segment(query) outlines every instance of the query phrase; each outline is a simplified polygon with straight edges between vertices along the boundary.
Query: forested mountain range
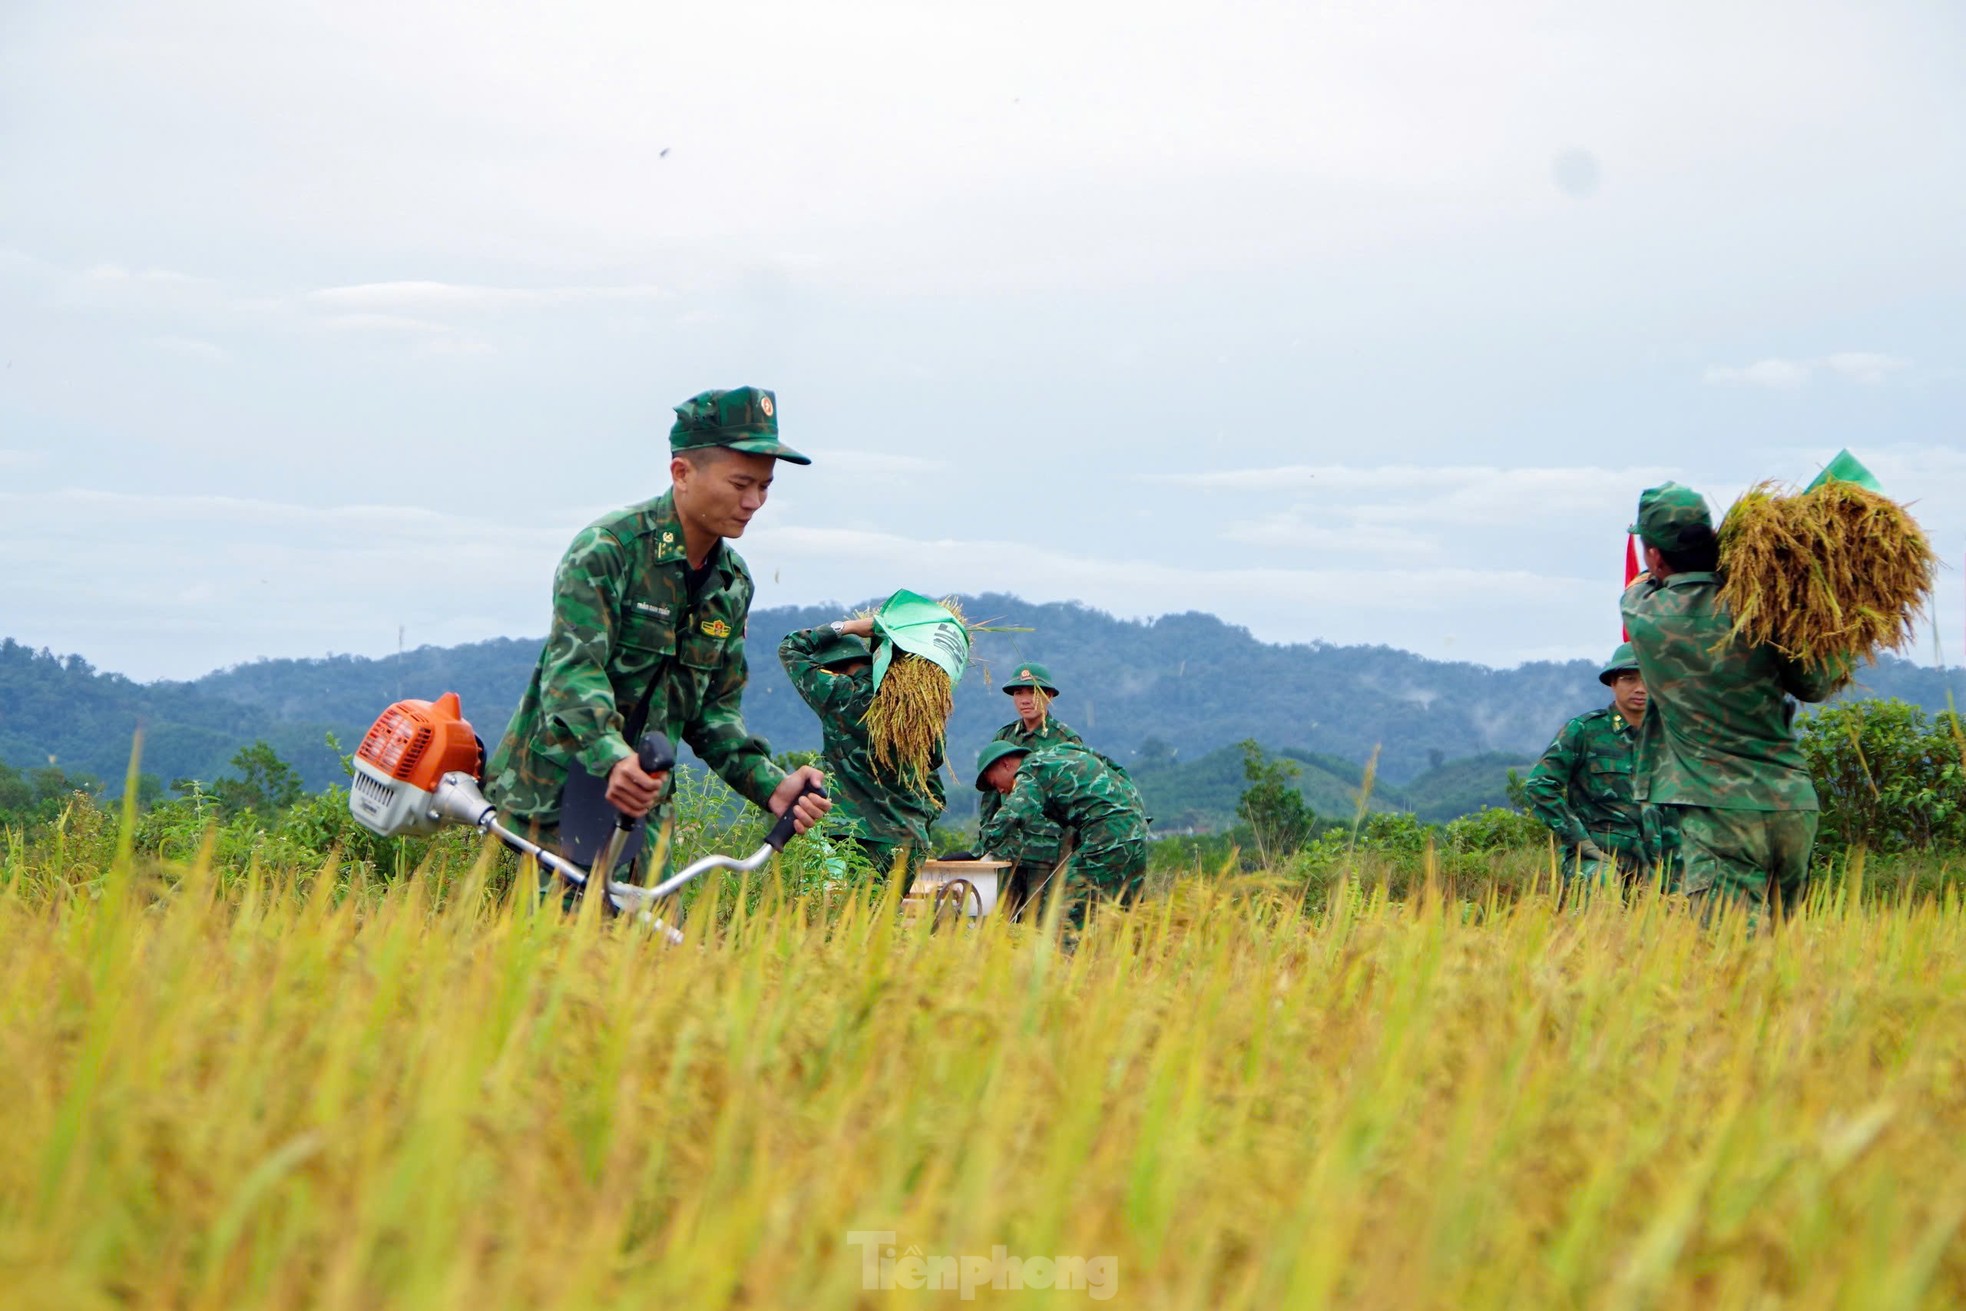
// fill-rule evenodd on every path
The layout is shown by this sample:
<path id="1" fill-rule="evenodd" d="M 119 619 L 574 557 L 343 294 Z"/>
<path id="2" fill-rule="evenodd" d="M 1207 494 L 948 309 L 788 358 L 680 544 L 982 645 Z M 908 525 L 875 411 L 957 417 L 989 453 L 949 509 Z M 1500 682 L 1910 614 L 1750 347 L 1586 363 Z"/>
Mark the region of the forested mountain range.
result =
<path id="1" fill-rule="evenodd" d="M 1509 670 L 1435 660 L 1384 647 L 1265 643 L 1207 614 L 1187 613 L 1133 622 L 1075 604 L 1038 604 L 992 594 L 962 598 L 967 615 L 1028 631 L 978 634 L 969 675 L 958 688 L 950 754 L 963 774 L 977 749 L 1013 712 L 997 686 L 1020 660 L 1042 660 L 1062 687 L 1054 712 L 1100 749 L 1133 767 L 1162 821 L 1219 819 L 1240 788 L 1240 756 L 1220 750 L 1248 738 L 1301 761 L 1307 796 L 1323 815 L 1346 810 L 1361 766 L 1377 748 L 1381 804 L 1409 806 L 1431 819 L 1498 795 L 1507 764 L 1533 760 L 1567 717 L 1606 701 L 1589 661 L 1529 663 Z M 456 691 L 482 736 L 494 743 L 529 679 L 541 642 L 529 637 L 416 649 L 397 656 L 255 661 L 187 682 L 141 683 L 95 670 L 80 656 L 57 656 L 0 640 L 0 761 L 25 769 L 49 763 L 117 783 L 123 776 L 134 729 L 145 726 L 143 770 L 163 780 L 219 777 L 237 748 L 264 738 L 316 788 L 342 778 L 325 736 L 332 731 L 347 751 L 391 700 Z M 782 674 L 775 651 L 785 633 L 841 616 L 835 607 L 754 609 L 749 626 L 751 680 L 744 703 L 748 724 L 778 750 L 818 748 L 819 726 Z M 1896 697 L 1942 711 L 1950 695 L 1966 702 L 1966 675 L 1889 659 L 1865 672 L 1855 694 Z"/>

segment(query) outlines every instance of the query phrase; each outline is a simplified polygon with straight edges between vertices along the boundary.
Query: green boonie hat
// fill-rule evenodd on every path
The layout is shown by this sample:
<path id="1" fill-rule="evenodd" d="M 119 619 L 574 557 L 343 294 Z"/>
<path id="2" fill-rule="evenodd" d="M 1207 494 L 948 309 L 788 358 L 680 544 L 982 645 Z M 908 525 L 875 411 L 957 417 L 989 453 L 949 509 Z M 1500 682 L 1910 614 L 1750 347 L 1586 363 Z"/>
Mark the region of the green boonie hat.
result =
<path id="1" fill-rule="evenodd" d="M 711 447 L 721 447 L 748 454 L 765 455 L 802 465 L 810 465 L 810 458 L 779 441 L 777 407 L 774 392 L 748 386 L 725 390 L 704 391 L 675 407 L 677 418 L 670 431 L 671 453 Z"/>
<path id="2" fill-rule="evenodd" d="M 1675 482 L 1668 482 L 1641 492 L 1636 521 L 1628 530 L 1650 546 L 1665 552 L 1675 552 L 1691 545 L 1695 539 L 1712 531 L 1712 520 L 1706 500 L 1698 492 Z"/>
<path id="3" fill-rule="evenodd" d="M 976 770 L 976 789 L 980 792 L 989 790 L 984 780 L 984 776 L 994 763 L 1009 755 L 1016 754 L 1028 754 L 1030 748 L 1005 739 L 996 739 L 987 744 L 979 753 Z"/>
<path id="4" fill-rule="evenodd" d="M 813 661 L 823 667 L 856 661 L 871 661 L 872 655 L 865 641 L 855 634 L 829 634 L 828 639 L 814 652 Z"/>
<path id="5" fill-rule="evenodd" d="M 1054 699 L 1059 693 L 1046 666 L 1033 662 L 1027 662 L 1015 666 L 1015 676 L 1001 688 L 1003 692 L 1008 693 L 1021 688 L 1041 689 Z"/>
<path id="6" fill-rule="evenodd" d="M 1604 666 L 1599 675 L 1599 682 L 1608 686 L 1614 682 L 1619 674 L 1626 672 L 1637 672 L 1639 668 L 1632 645 L 1628 642 L 1620 645 L 1614 652 L 1609 662 Z"/>

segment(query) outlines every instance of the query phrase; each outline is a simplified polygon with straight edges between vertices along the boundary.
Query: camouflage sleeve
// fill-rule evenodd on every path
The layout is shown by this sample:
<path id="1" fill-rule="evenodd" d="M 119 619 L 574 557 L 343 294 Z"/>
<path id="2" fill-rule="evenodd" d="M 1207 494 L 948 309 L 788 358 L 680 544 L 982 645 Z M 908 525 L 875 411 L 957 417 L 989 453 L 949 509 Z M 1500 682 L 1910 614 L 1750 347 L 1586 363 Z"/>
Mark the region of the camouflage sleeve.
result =
<path id="1" fill-rule="evenodd" d="M 794 688 L 810 707 L 823 719 L 841 714 L 855 693 L 854 680 L 829 672 L 813 660 L 815 650 L 829 633 L 824 628 L 794 631 L 784 639 L 779 648 L 779 658 Z"/>
<path id="2" fill-rule="evenodd" d="M 741 696 L 749 674 L 742 638 L 734 638 L 727 644 L 725 659 L 709 683 L 701 713 L 685 728 L 684 737 L 697 756 L 744 798 L 765 809 L 770 798 L 787 774 L 771 760 L 769 744 L 748 732 L 741 715 Z"/>
<path id="3" fill-rule="evenodd" d="M 1020 769 L 1010 794 L 1005 795 L 994 817 L 985 824 L 979 835 L 979 845 L 990 854 L 1014 858 L 1021 852 L 1030 827 L 1043 822 L 1042 795 L 1034 779 Z"/>
<path id="4" fill-rule="evenodd" d="M 1851 661 L 1846 657 L 1833 657 L 1822 661 L 1808 663 L 1784 660 L 1781 669 L 1781 681 L 1784 691 L 1805 703 L 1819 703 L 1826 700 L 1847 678 L 1851 670 Z"/>
<path id="5" fill-rule="evenodd" d="M 606 775 L 616 762 L 633 754 L 624 737 L 625 718 L 616 705 L 607 667 L 614 641 L 619 599 L 629 566 L 620 541 L 601 528 L 590 527 L 577 536 L 560 563 L 555 577 L 552 625 L 542 658 L 540 677 L 542 718 L 559 723 L 577 745 L 574 759 L 590 774 Z"/>
<path id="6" fill-rule="evenodd" d="M 1532 815 L 1553 831 L 1561 842 L 1576 847 L 1590 838 L 1586 827 L 1568 804 L 1569 782 L 1579 761 L 1576 724 L 1574 720 L 1563 728 L 1529 774 L 1524 786 Z"/>

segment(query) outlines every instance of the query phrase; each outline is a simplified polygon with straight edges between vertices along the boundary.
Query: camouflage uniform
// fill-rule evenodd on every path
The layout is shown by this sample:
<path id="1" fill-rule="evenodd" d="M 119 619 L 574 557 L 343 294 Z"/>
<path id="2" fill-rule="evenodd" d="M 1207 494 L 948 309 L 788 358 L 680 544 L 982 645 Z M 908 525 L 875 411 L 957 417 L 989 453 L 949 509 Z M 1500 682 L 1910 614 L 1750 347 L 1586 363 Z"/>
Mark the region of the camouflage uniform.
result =
<path id="1" fill-rule="evenodd" d="M 1063 870 L 1039 888 L 1064 887 L 1070 900 L 1066 913 L 1074 924 L 1082 923 L 1087 904 L 1095 898 L 1126 903 L 1138 898 L 1144 884 L 1148 830 L 1144 801 L 1126 773 L 1081 745 L 1050 745 L 1023 755 L 1012 789 L 980 838 L 986 851 L 1019 851 L 1034 825 L 1047 819 L 1065 832 L 1070 850 Z"/>
<path id="2" fill-rule="evenodd" d="M 1648 878 L 1663 865 L 1669 889 L 1676 878 L 1678 837 L 1672 816 L 1653 806 L 1640 806 L 1634 795 L 1634 750 L 1638 734 L 1613 706 L 1573 718 L 1560 732 L 1529 775 L 1525 785 L 1532 814 L 1553 831 L 1562 847 L 1562 877 L 1568 882 L 1580 873 L 1590 881 L 1614 874 L 1626 883 Z M 1612 859 L 1613 870 L 1596 861 L 1580 861 L 1579 848 L 1587 840 Z"/>
<path id="3" fill-rule="evenodd" d="M 1610 877 L 1629 884 L 1663 869 L 1668 887 L 1676 881 L 1677 835 L 1673 823 L 1655 807 L 1642 806 L 1635 800 L 1633 776 L 1636 732 L 1614 704 L 1569 720 L 1532 770 L 1525 784 L 1532 814 L 1553 831 L 1562 846 L 1562 875 L 1567 884 L 1581 873 L 1588 884 Z M 1614 688 L 1621 676 L 1641 672 L 1629 643 L 1621 645 L 1597 676 L 1603 685 Z M 1610 860 L 1586 859 L 1580 848 L 1589 843 Z"/>
<path id="4" fill-rule="evenodd" d="M 684 741 L 743 797 L 762 807 L 784 777 L 764 742 L 746 732 L 739 705 L 748 672 L 742 641 L 754 584 L 737 553 L 720 544 L 708 579 L 693 601 L 688 594 L 683 536 L 669 493 L 605 517 L 578 534 L 555 575 L 553 624 L 534 675 L 487 770 L 487 795 L 511 819 L 552 827 L 570 762 L 602 777 L 633 753 L 624 735 L 627 718 L 646 694 L 650 699 L 646 727 Z"/>
<path id="5" fill-rule="evenodd" d="M 1033 819 L 1022 838 L 1018 851 L 999 853 L 1014 862 L 1005 882 L 1015 900 L 1020 890 L 1041 887 L 1061 859 L 1062 829 L 1039 815 Z M 1028 750 L 1059 744 L 1083 744 L 1079 734 L 1046 712 L 1036 730 L 1026 730 L 1021 718 L 1000 728 L 991 741 L 1009 742 Z M 1026 688 L 1043 695 L 1046 708 L 1059 692 L 1047 668 L 1034 661 L 1021 663 L 1000 690 L 1009 695 Z M 990 825 L 1002 805 L 1002 795 L 986 788 L 979 802 L 979 833 Z"/>
<path id="6" fill-rule="evenodd" d="M 1034 817 L 1021 833 L 1017 850 L 999 854 L 1014 861 L 1008 877 L 1030 887 L 1039 886 L 1059 862 L 1064 834 L 1058 825 L 1040 814 Z M 1007 741 L 1032 751 L 1048 746 L 1084 744 L 1073 729 L 1047 714 L 1037 730 L 1026 730 L 1020 720 L 1004 726 L 993 737 L 992 741 Z M 1005 797 L 991 789 L 983 793 L 979 801 L 979 833 L 988 829 L 1002 807 Z"/>
<path id="7" fill-rule="evenodd" d="M 1612 858 L 1622 873 L 1629 874 L 1645 865 L 1641 811 L 1633 796 L 1633 729 L 1616 709 L 1608 706 L 1569 720 L 1531 771 L 1525 785 L 1533 815 L 1553 831 L 1562 846 L 1562 872 L 1566 881 L 1577 874 L 1578 848 L 1588 841 Z"/>
<path id="8" fill-rule="evenodd" d="M 561 792 L 572 764 L 600 778 L 633 752 L 626 738 L 627 725 L 646 696 L 645 728 L 684 742 L 740 795 L 763 808 L 784 777 L 764 741 L 747 732 L 739 706 L 748 673 L 743 640 L 754 585 L 743 560 L 724 542 L 716 544 L 698 592 L 691 596 L 684 533 L 670 494 L 606 515 L 577 534 L 555 573 L 552 626 L 530 683 L 486 769 L 486 794 L 509 821 L 556 841 Z M 773 393 L 749 387 L 702 393 L 679 406 L 669 442 L 673 453 L 715 446 L 802 463 L 808 459 L 778 442 Z M 649 830 L 669 827 L 673 777 L 649 814 Z"/>
<path id="9" fill-rule="evenodd" d="M 1773 649 L 1730 639 L 1732 615 L 1719 604 L 1720 578 L 1711 572 L 1677 572 L 1660 581 L 1643 577 L 1624 593 L 1621 609 L 1651 701 L 1637 742 L 1635 779 L 1637 799 L 1669 809 L 1679 818 L 1684 891 L 1709 916 L 1721 900 L 1743 900 L 1753 921 L 1769 903 L 1792 907 L 1805 884 L 1818 818 L 1818 798 L 1793 729 L 1794 698 L 1810 703 L 1825 700 L 1843 672 L 1837 667 L 1796 663 Z M 1698 494 L 1669 483 L 1642 496 L 1638 529 L 1648 544 L 1671 551 L 1675 523 L 1710 522 Z"/>
<path id="10" fill-rule="evenodd" d="M 830 829 L 836 826 L 854 838 L 877 871 L 891 871 L 898 853 L 906 852 L 909 871 L 916 870 L 929 851 L 929 828 L 946 806 L 941 753 L 935 754 L 929 779 L 930 794 L 925 797 L 875 765 L 864 720 L 874 695 L 871 669 L 846 673 L 827 670 L 828 650 L 837 640 L 827 628 L 796 631 L 782 641 L 778 655 L 795 689 L 822 720 L 823 764 L 834 805 L 827 822 Z"/>

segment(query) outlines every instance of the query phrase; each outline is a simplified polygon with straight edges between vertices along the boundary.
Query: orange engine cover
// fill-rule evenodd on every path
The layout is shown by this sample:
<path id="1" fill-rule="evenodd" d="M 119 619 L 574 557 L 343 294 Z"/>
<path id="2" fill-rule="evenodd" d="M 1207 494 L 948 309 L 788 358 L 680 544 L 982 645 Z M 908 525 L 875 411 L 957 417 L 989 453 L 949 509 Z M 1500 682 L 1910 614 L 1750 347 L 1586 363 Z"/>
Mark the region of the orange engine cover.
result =
<path id="1" fill-rule="evenodd" d="M 433 791 L 445 773 L 464 772 L 477 779 L 482 770 L 482 750 L 469 723 L 462 718 L 459 696 L 449 691 L 434 702 L 412 699 L 396 702 L 385 711 L 366 734 L 355 755 L 384 774 L 426 792 Z"/>

